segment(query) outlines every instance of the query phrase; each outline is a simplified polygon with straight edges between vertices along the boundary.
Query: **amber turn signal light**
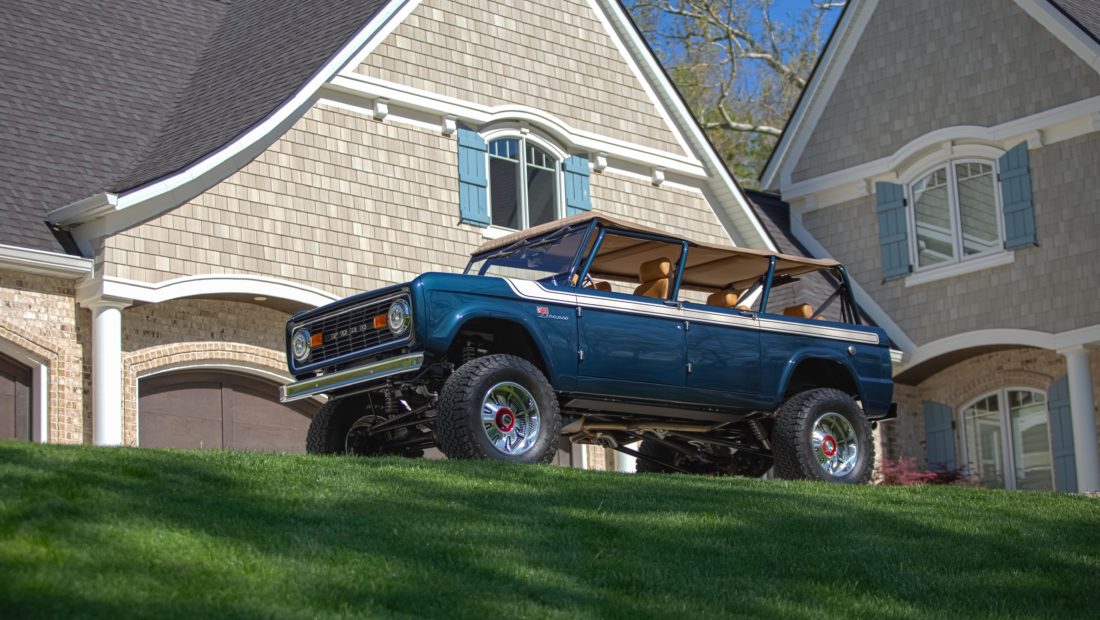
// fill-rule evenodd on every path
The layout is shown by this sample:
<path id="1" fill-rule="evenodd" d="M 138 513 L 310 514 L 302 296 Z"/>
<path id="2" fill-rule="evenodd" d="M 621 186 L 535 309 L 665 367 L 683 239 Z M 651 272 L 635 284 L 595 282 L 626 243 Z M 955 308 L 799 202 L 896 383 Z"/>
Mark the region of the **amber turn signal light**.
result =
<path id="1" fill-rule="evenodd" d="M 384 313 L 383 315 L 378 315 L 373 318 L 373 327 L 378 330 L 387 326 L 387 317 Z"/>

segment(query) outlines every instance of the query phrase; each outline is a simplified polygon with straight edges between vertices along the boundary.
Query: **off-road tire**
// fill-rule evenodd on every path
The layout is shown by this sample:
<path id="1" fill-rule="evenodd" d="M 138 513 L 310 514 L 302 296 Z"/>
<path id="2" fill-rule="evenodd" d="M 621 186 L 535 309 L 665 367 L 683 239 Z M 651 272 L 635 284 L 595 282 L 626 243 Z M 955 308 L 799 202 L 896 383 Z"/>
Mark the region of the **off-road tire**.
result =
<path id="1" fill-rule="evenodd" d="M 672 463 L 691 474 L 721 476 L 740 476 L 758 478 L 765 474 L 771 467 L 771 460 L 753 454 L 739 453 L 733 455 L 733 464 L 727 467 L 717 467 L 699 460 L 684 456 L 680 460 L 676 458 L 679 453 L 674 449 L 659 442 L 647 439 L 642 441 L 638 449 L 639 453 L 653 458 L 664 463 Z M 636 462 L 636 473 L 681 473 L 680 471 L 661 464 L 638 458 Z"/>
<path id="2" fill-rule="evenodd" d="M 779 409 L 772 435 L 775 474 L 782 479 L 806 479 L 840 483 L 858 484 L 868 481 L 871 475 L 874 459 L 874 448 L 870 425 L 864 413 L 851 396 L 844 392 L 833 388 L 818 388 L 791 396 Z M 834 413 L 844 418 L 851 426 L 854 432 L 857 454 L 854 467 L 845 475 L 834 475 L 824 469 L 815 456 L 812 437 L 814 423 L 826 413 Z"/>
<path id="3" fill-rule="evenodd" d="M 347 454 L 347 438 L 349 430 L 356 421 L 366 415 L 370 415 L 370 410 L 364 401 L 356 399 L 330 399 L 315 414 L 308 429 L 306 441 L 306 451 L 310 454 L 334 454 L 343 455 Z M 417 458 L 423 455 L 423 451 L 418 449 L 388 450 L 382 444 L 378 449 L 360 456 L 402 456 L 412 458 Z"/>
<path id="4" fill-rule="evenodd" d="M 460 367 L 447 379 L 439 395 L 437 420 L 435 426 L 436 441 L 441 451 L 450 459 L 487 459 L 521 463 L 550 463 L 557 453 L 561 432 L 561 419 L 558 402 L 552 387 L 540 370 L 525 359 L 508 354 L 494 354 L 473 359 Z M 534 444 L 523 454 L 510 455 L 496 448 L 485 432 L 481 418 L 483 401 L 491 388 L 501 382 L 515 382 L 529 392 L 537 405 L 540 418 L 540 428 Z"/>

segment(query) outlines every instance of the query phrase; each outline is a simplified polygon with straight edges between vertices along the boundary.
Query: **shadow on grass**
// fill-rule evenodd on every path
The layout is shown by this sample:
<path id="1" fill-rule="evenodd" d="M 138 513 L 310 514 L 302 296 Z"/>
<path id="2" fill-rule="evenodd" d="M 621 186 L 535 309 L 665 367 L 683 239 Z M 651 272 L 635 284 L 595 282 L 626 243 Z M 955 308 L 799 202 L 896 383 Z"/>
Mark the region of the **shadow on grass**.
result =
<path id="1" fill-rule="evenodd" d="M 1011 617 L 1086 616 L 1100 601 L 1094 588 L 1100 573 L 1100 503 L 1080 498 L 956 489 L 839 488 L 822 485 L 650 475 L 633 477 L 544 467 L 515 467 L 497 463 L 435 462 L 115 449 L 66 448 L 0 444 L 0 575 L 0 607 L 20 616 L 311 617 L 321 616 L 464 617 L 495 616 L 665 618 L 673 615 L 819 617 L 831 615 L 914 617 L 942 616 Z"/>

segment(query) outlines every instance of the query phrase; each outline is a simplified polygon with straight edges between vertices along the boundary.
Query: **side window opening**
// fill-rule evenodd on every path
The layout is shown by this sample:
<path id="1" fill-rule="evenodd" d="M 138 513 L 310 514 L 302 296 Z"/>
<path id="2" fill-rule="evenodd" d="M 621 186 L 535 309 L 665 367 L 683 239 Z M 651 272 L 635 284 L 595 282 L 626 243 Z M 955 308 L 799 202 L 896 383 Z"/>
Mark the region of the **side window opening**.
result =
<path id="1" fill-rule="evenodd" d="M 590 288 L 628 295 L 665 300 L 670 299 L 673 291 L 677 266 L 680 262 L 683 247 L 681 243 L 668 242 L 651 239 L 645 239 L 608 230 L 604 235 L 594 257 L 585 256 L 592 263 L 580 285 L 584 288 Z"/>

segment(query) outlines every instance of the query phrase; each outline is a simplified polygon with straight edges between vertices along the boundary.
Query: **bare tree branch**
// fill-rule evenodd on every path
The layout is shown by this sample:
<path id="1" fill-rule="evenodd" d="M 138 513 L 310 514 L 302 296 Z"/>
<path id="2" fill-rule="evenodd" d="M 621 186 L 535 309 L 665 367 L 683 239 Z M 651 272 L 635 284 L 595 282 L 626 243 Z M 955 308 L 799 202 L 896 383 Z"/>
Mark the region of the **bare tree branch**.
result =
<path id="1" fill-rule="evenodd" d="M 694 114 L 739 178 L 751 185 L 774 143 L 801 90 L 805 87 L 820 47 L 820 32 L 829 12 L 847 4 L 838 0 L 805 0 L 802 9 L 773 14 L 773 0 L 627 0 L 627 4 L 649 41 L 654 45 Z"/>

